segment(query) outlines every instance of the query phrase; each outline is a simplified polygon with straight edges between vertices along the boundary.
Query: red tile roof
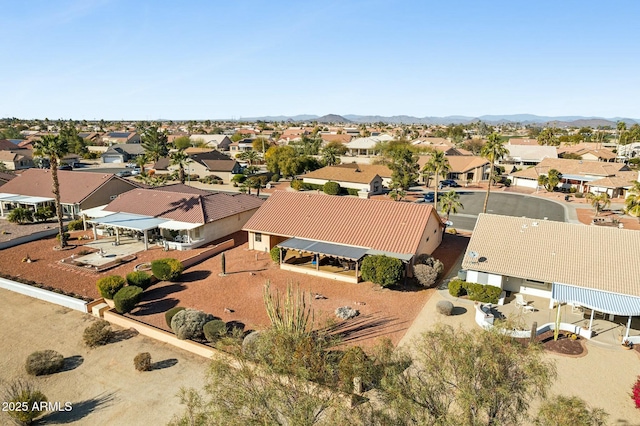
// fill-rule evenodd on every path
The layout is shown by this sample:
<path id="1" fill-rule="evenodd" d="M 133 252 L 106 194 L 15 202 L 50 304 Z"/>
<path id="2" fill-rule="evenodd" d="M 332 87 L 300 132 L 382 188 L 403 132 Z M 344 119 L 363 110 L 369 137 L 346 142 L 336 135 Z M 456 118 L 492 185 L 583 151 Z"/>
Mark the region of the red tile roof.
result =
<path id="1" fill-rule="evenodd" d="M 249 220 L 242 229 L 261 233 L 314 240 L 361 247 L 394 253 L 415 254 L 428 221 L 433 220 L 440 220 L 430 204 L 421 204 L 325 195 L 316 193 L 275 191 Z"/>
<path id="2" fill-rule="evenodd" d="M 118 179 L 130 183 L 132 188 L 138 186 L 134 183 L 123 179 L 109 173 L 102 173 L 75 171 L 68 171 L 58 170 L 58 176 L 60 188 L 61 203 L 70 204 L 80 203 L 109 181 L 113 179 Z M 52 197 L 52 180 L 50 170 L 33 168 L 26 170 L 7 183 L 2 188 L 2 192 L 22 195 L 44 197 Z"/>
<path id="3" fill-rule="evenodd" d="M 120 195 L 113 201 L 106 206 L 104 210 L 114 212 L 122 212 L 157 217 L 191 223 L 207 223 L 243 212 L 258 208 L 262 205 L 263 200 L 255 196 L 243 194 L 208 193 L 204 194 L 191 192 L 181 192 L 181 185 L 172 189 L 173 185 L 162 188 L 146 189 L 135 189 Z"/>

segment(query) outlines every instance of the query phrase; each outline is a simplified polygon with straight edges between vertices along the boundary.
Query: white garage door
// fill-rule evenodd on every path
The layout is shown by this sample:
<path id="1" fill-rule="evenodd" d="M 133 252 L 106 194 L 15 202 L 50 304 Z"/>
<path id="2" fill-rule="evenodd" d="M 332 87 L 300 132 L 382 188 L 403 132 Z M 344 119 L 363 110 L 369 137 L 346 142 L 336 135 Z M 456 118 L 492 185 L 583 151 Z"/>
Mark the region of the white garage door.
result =
<path id="1" fill-rule="evenodd" d="M 103 162 L 106 163 L 122 163 L 122 161 L 121 157 L 103 157 Z"/>

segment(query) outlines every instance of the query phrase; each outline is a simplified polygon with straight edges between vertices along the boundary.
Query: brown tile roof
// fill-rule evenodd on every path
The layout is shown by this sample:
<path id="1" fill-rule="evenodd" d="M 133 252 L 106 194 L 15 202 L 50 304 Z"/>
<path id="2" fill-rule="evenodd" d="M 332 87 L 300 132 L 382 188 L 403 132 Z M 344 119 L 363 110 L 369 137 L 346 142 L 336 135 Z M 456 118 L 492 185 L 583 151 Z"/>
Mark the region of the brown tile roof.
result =
<path id="1" fill-rule="evenodd" d="M 538 141 L 537 139 L 525 138 L 512 138 L 507 142 L 512 145 L 538 145 Z"/>
<path id="2" fill-rule="evenodd" d="M 113 174 L 76 171 L 67 171 L 59 170 L 58 175 L 60 186 L 60 190 L 61 202 L 67 204 L 81 203 L 86 198 L 97 190 L 107 182 L 113 179 L 118 179 L 126 182 L 130 184 L 134 189 L 137 185 L 127 180 L 119 178 Z M 48 197 L 52 197 L 52 180 L 50 170 L 33 168 L 26 170 L 6 184 L 2 188 L 2 192 L 22 195 Z"/>
<path id="3" fill-rule="evenodd" d="M 213 172 L 220 171 L 227 172 L 231 172 L 236 166 L 237 162 L 234 160 L 202 160 L 201 162 L 206 166 L 209 171 Z"/>
<path id="4" fill-rule="evenodd" d="M 634 181 L 636 181 L 640 178 L 638 172 L 634 171 L 627 171 L 625 172 L 619 172 L 616 176 L 608 177 L 589 182 L 589 186 L 593 186 L 609 188 L 620 188 L 631 187 Z"/>
<path id="5" fill-rule="evenodd" d="M 486 166 L 484 165 L 489 165 L 489 161 L 482 157 L 470 155 L 469 156 L 457 155 L 447 156 L 447 158 L 451 167 L 451 172 L 456 173 L 462 173 L 470 171 L 476 168 Z"/>
<path id="6" fill-rule="evenodd" d="M 640 297 L 640 287 L 637 280 L 640 275 L 640 231 L 621 229 L 487 214 L 480 214 L 464 257 L 462 267 L 469 270 L 474 270 L 546 282 L 555 282 Z M 480 261 L 472 262 L 468 254 L 472 251 L 478 253 Z"/>
<path id="7" fill-rule="evenodd" d="M 362 183 L 370 183 L 376 176 L 387 177 L 391 177 L 391 171 L 387 166 L 381 165 L 373 165 L 350 163 L 333 166 L 327 166 L 300 176 L 304 178 L 321 179 L 335 181 Z"/>
<path id="8" fill-rule="evenodd" d="M 0 172 L 0 185 L 1 185 L 7 182 L 16 177 L 16 175 L 10 173 Z"/>
<path id="9" fill-rule="evenodd" d="M 202 189 L 183 184 L 179 183 L 174 184 L 170 184 L 161 186 L 154 187 L 152 188 L 160 191 L 177 192 L 193 194 L 202 195 L 209 195 L 213 192 Z"/>
<path id="10" fill-rule="evenodd" d="M 0 140 L 0 150 L 13 150 L 17 148 L 18 148 L 18 146 L 9 140 L 3 139 L 4 140 Z"/>
<path id="11" fill-rule="evenodd" d="M 556 158 L 545 158 L 536 166 L 513 173 L 512 176 L 524 178 L 535 179 L 540 175 L 546 174 L 551 169 L 555 169 L 564 174 L 574 175 L 607 176 L 612 176 L 622 171 L 627 171 L 628 167 L 622 163 L 614 163 L 594 161 L 587 161 L 568 159 Z"/>
<path id="12" fill-rule="evenodd" d="M 239 213 L 258 208 L 263 203 L 262 199 L 251 195 L 241 194 L 208 193 L 204 195 L 197 193 L 191 189 L 187 192 L 181 192 L 172 190 L 185 190 L 182 186 L 174 188 L 168 186 L 163 188 L 145 189 L 135 189 L 120 195 L 113 201 L 106 206 L 104 210 L 114 212 L 122 212 L 157 217 L 191 223 L 206 223 L 221 219 Z"/>
<path id="13" fill-rule="evenodd" d="M 275 191 L 256 213 L 250 218 L 243 229 L 268 234 L 322 241 L 402 254 L 415 254 L 428 221 L 433 220 L 440 220 L 430 204 L 420 204 L 348 197 L 332 196 L 322 194 L 301 192 Z"/>
<path id="14" fill-rule="evenodd" d="M 320 134 L 321 139 L 326 142 L 334 142 L 347 143 L 351 141 L 352 137 L 352 135 L 344 134 Z"/>

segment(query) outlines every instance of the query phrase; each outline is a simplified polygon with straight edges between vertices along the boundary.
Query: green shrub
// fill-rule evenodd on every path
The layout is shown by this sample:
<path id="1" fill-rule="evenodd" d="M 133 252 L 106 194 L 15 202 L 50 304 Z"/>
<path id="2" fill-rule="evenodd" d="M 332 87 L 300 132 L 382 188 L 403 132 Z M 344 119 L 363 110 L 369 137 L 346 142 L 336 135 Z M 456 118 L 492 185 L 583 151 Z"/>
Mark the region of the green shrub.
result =
<path id="1" fill-rule="evenodd" d="M 122 288 L 115 294 L 113 299 L 117 312 L 121 314 L 129 313 L 139 303 L 143 293 L 143 289 L 139 287 L 130 285 Z"/>
<path id="2" fill-rule="evenodd" d="M 382 255 L 373 255 L 371 256 L 366 256 L 363 261 L 361 270 L 363 279 L 385 287 L 395 285 L 401 281 L 403 273 L 403 263 L 398 259 Z"/>
<path id="3" fill-rule="evenodd" d="M 184 269 L 184 267 L 180 261 L 176 259 L 172 258 L 166 258 L 162 259 L 158 259 L 151 262 L 151 269 L 153 274 L 158 280 L 165 281 L 174 281 L 180 276 Z"/>
<path id="4" fill-rule="evenodd" d="M 64 357 L 59 353 L 53 350 L 36 351 L 27 357 L 25 368 L 28 374 L 36 376 L 43 375 L 53 374 L 61 371 L 64 365 Z"/>
<path id="5" fill-rule="evenodd" d="M 165 318 L 167 325 L 167 326 L 171 328 L 171 322 L 174 315 L 179 312 L 185 309 L 184 307 L 177 306 L 166 311 L 165 314 Z"/>
<path id="6" fill-rule="evenodd" d="M 340 192 L 341 187 L 340 187 L 339 183 L 330 181 L 324 184 L 323 188 L 323 192 L 329 195 L 338 195 Z"/>
<path id="7" fill-rule="evenodd" d="M 95 347 L 105 345 L 110 341 L 113 336 L 113 332 L 108 321 L 102 320 L 98 320 L 89 326 L 84 330 L 83 337 L 84 342 L 87 346 L 91 347 Z"/>
<path id="8" fill-rule="evenodd" d="M 63 234 L 65 241 L 68 241 L 70 237 L 70 234 L 68 232 L 64 232 Z M 56 238 L 57 241 L 60 241 L 60 234 L 58 233 L 55 238 Z"/>
<path id="9" fill-rule="evenodd" d="M 33 213 L 30 209 L 24 208 L 15 208 L 9 212 L 8 217 L 7 215 L 7 220 L 12 223 L 22 224 L 26 223 L 33 222 Z"/>
<path id="10" fill-rule="evenodd" d="M 215 342 L 222 337 L 226 336 L 227 332 L 227 327 L 224 321 L 220 320 L 213 320 L 206 323 L 203 328 L 204 335 L 207 341 L 212 343 Z"/>
<path id="11" fill-rule="evenodd" d="M 470 300 L 478 301 L 484 303 L 488 303 L 497 304 L 500 295 L 502 291 L 502 289 L 498 287 L 490 285 L 486 285 L 473 283 L 467 283 L 467 292 Z"/>
<path id="12" fill-rule="evenodd" d="M 144 353 L 138 353 L 134 358 L 134 365 L 136 370 L 139 371 L 147 371 L 151 370 L 151 357 L 150 353 L 146 352 L 142 352 Z"/>
<path id="13" fill-rule="evenodd" d="M 151 276 L 147 273 L 143 271 L 134 271 L 126 275 L 126 280 L 129 286 L 136 286 L 141 288 L 145 291 L 151 284 Z"/>
<path id="14" fill-rule="evenodd" d="M 575 195 L 576 198 L 584 198 L 584 194 L 579 192 L 576 192 Z"/>
<path id="15" fill-rule="evenodd" d="M 280 262 L 280 249 L 276 246 L 275 246 L 270 250 L 270 254 L 272 261 L 279 264 Z M 284 251 L 283 255 L 283 259 L 286 253 L 286 251 L 282 250 Z"/>
<path id="16" fill-rule="evenodd" d="M 53 209 L 49 206 L 44 206 L 46 207 L 41 207 L 37 209 L 34 215 L 35 220 L 40 221 L 45 221 L 54 217 L 55 213 Z"/>
<path id="17" fill-rule="evenodd" d="M 459 297 L 467 294 L 466 289 L 466 282 L 462 280 L 458 279 L 454 279 L 449 282 L 448 286 L 449 292 L 452 296 L 457 297 Z"/>
<path id="18" fill-rule="evenodd" d="M 48 402 L 47 397 L 34 386 L 31 382 L 21 379 L 15 379 L 5 385 L 3 398 L 3 402 L 9 403 L 7 413 L 12 419 L 16 423 L 20 425 L 29 425 L 33 423 L 34 419 L 41 415 L 45 410 L 40 410 L 41 402 Z M 17 409 L 15 407 L 21 408 L 26 405 L 27 410 Z"/>
<path id="19" fill-rule="evenodd" d="M 272 175 L 271 180 L 273 182 L 278 182 L 280 179 L 281 178 L 279 174 L 278 175 L 277 173 Z"/>
<path id="20" fill-rule="evenodd" d="M 124 278 L 120 276 L 116 275 L 111 275 L 98 279 L 97 283 L 97 287 L 99 291 L 101 296 L 106 299 L 113 299 L 115 294 L 122 288 L 123 288 L 126 282 Z"/>
<path id="21" fill-rule="evenodd" d="M 357 189 L 353 188 L 346 188 L 348 195 L 357 196 L 359 191 Z"/>
<path id="22" fill-rule="evenodd" d="M 303 183 L 302 181 L 297 179 L 293 179 L 290 184 L 290 187 L 295 190 L 298 191 L 302 190 L 303 188 Z"/>
<path id="23" fill-rule="evenodd" d="M 246 179 L 247 177 L 243 174 L 236 174 L 231 178 L 231 182 L 236 183 L 243 183 Z"/>
<path id="24" fill-rule="evenodd" d="M 182 340 L 189 339 L 199 339 L 203 337 L 203 330 L 206 323 L 215 319 L 213 315 L 205 313 L 201 311 L 193 309 L 186 309 L 180 311 L 173 316 L 171 323 L 171 327 L 178 338 Z"/>
<path id="25" fill-rule="evenodd" d="M 76 220 L 70 221 L 67 226 L 68 230 L 71 231 L 79 230 L 84 228 L 83 220 L 82 219 L 78 219 Z"/>
<path id="26" fill-rule="evenodd" d="M 348 349 L 344 354 L 338 364 L 338 375 L 340 383 L 340 387 L 342 391 L 350 393 L 354 391 L 354 378 L 359 377 L 364 388 L 370 386 L 373 380 L 372 374 L 373 366 L 371 361 L 364 351 L 359 346 L 355 346 Z"/>

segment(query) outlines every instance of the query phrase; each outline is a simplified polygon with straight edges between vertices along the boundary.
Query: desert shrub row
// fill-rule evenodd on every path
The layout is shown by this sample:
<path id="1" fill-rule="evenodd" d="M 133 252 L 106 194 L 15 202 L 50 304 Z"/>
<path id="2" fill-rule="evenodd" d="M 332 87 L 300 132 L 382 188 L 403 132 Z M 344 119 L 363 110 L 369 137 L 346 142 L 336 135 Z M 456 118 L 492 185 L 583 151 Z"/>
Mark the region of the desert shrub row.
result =
<path id="1" fill-rule="evenodd" d="M 502 289 L 498 287 L 490 285 L 486 285 L 475 283 L 470 283 L 459 279 L 455 279 L 449 282 L 449 292 L 452 296 L 456 297 L 468 295 L 470 300 L 478 301 L 484 303 L 491 303 L 496 304 L 502 291 Z"/>

